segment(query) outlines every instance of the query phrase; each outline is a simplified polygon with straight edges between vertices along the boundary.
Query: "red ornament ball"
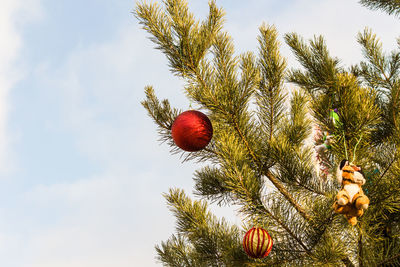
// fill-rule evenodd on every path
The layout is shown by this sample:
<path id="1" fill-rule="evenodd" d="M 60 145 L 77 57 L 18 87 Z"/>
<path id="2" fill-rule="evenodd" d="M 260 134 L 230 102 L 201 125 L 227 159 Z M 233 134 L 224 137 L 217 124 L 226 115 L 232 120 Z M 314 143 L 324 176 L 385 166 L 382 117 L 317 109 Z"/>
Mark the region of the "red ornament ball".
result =
<path id="1" fill-rule="evenodd" d="M 253 258 L 263 258 L 267 256 L 270 252 L 272 248 L 273 243 L 272 239 L 266 230 L 265 230 L 261 228 L 257 228 L 253 227 L 246 233 L 243 240 L 243 244 L 244 250 L 248 256 L 252 257 Z"/>
<path id="2" fill-rule="evenodd" d="M 190 110 L 182 113 L 176 118 L 172 125 L 171 131 L 172 133 L 172 137 L 176 145 L 182 149 L 191 152 L 198 151 L 206 147 L 212 138 L 213 132 L 212 124 L 206 115 L 201 112 L 194 110 Z"/>

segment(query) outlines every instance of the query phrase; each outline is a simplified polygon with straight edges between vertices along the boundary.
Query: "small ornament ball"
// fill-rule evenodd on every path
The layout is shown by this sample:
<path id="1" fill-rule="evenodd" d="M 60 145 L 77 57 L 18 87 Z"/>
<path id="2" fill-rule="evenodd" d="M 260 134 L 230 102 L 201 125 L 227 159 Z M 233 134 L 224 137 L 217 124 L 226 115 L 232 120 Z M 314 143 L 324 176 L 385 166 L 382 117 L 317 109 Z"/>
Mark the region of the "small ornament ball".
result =
<path id="1" fill-rule="evenodd" d="M 206 147 L 212 138 L 213 132 L 212 124 L 206 115 L 201 112 L 194 110 L 188 110 L 178 115 L 172 125 L 171 131 L 173 140 L 177 146 L 186 151 L 191 152 L 198 151 Z"/>
<path id="2" fill-rule="evenodd" d="M 249 257 L 254 258 L 263 258 L 267 256 L 271 251 L 273 243 L 272 239 L 266 230 L 261 228 L 257 228 L 253 227 L 246 233 L 243 240 L 243 244 L 244 250 Z"/>
<path id="3" fill-rule="evenodd" d="M 330 118 L 332 119 L 333 123 L 336 127 L 340 126 L 341 124 L 339 116 L 337 112 L 338 112 L 338 109 L 331 109 L 330 112 Z"/>

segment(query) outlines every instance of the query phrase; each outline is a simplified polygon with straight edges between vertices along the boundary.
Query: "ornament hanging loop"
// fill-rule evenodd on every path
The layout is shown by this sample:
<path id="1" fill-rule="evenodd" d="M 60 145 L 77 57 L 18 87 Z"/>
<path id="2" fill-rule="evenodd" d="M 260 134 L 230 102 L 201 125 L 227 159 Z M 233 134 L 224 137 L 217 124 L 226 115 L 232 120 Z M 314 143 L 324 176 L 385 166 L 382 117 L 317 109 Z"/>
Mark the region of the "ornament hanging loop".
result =
<path id="1" fill-rule="evenodd" d="M 356 144 L 353 152 L 353 158 L 352 162 L 355 162 L 356 158 L 356 153 L 357 147 L 361 141 L 362 139 L 362 134 L 361 134 L 359 139 Z"/>
<path id="2" fill-rule="evenodd" d="M 350 158 L 348 157 L 347 148 L 345 134 L 344 130 L 343 133 L 343 137 L 344 143 L 345 155 L 346 159 Z"/>

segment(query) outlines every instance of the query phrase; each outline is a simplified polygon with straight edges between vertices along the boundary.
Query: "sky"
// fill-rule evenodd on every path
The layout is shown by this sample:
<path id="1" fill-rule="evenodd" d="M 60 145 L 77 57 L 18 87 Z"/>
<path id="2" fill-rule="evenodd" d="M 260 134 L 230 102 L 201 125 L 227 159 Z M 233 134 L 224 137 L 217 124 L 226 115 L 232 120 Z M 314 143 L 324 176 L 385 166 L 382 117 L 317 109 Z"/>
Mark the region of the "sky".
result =
<path id="1" fill-rule="evenodd" d="M 199 166 L 193 163 L 182 163 L 178 155 L 171 155 L 166 144 L 160 144 L 155 126 L 140 103 L 144 98 L 144 86 L 153 84 L 158 98 L 168 98 L 173 106 L 185 110 L 190 104 L 183 94 L 183 83 L 169 72 L 166 59 L 160 51 L 156 50 L 132 13 L 136 4 L 134 0 L 0 0 L 0 267 L 49 267 L 162 266 L 156 261 L 154 246 L 167 239 L 175 231 L 174 218 L 168 210 L 162 194 L 172 187 L 182 188 L 192 197 L 193 185 L 193 173 Z M 385 51 L 395 50 L 400 20 L 379 11 L 371 11 L 358 4 L 357 0 L 252 0 L 246 1 L 216 0 L 227 11 L 225 29 L 232 35 L 237 53 L 257 50 L 258 27 L 264 22 L 276 25 L 282 42 L 283 33 L 296 32 L 308 39 L 321 34 L 325 37 L 331 54 L 339 58 L 343 67 L 355 64 L 363 58 L 355 36 L 366 27 L 371 28 L 383 42 Z M 213 212 L 219 217 L 225 216 L 231 223 L 242 224 L 233 207 L 222 208 L 212 205 Z M 207 0 L 189 0 L 189 6 L 198 18 L 202 19 L 207 15 Z M 288 59 L 289 67 L 299 67 L 286 44 L 282 44 L 282 54 Z"/>

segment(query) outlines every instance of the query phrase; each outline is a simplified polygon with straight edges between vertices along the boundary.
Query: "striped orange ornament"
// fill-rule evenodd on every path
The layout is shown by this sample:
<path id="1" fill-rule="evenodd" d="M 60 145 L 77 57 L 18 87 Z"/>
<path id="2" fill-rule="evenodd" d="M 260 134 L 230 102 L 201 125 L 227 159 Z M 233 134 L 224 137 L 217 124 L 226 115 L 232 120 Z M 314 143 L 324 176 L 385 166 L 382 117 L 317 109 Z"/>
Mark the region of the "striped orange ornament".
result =
<path id="1" fill-rule="evenodd" d="M 266 230 L 261 228 L 257 228 L 253 227 L 246 233 L 243 240 L 243 244 L 244 250 L 248 256 L 252 257 L 253 258 L 263 258 L 267 256 L 271 251 L 273 243 L 272 239 Z"/>

